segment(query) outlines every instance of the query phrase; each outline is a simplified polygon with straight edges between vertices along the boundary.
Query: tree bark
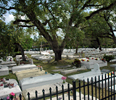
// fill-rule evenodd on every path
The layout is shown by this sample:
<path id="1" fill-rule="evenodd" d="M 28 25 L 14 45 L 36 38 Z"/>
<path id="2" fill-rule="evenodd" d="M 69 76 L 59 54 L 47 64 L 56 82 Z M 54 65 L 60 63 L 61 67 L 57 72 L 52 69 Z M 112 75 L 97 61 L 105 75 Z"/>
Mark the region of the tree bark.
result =
<path id="1" fill-rule="evenodd" d="M 77 44 L 75 54 L 79 53 L 78 52 L 78 46 Z"/>
<path id="2" fill-rule="evenodd" d="M 14 45 L 18 46 L 21 52 L 22 56 L 22 60 L 25 61 L 26 61 L 25 55 L 24 54 L 24 50 L 20 44 L 18 43 L 14 43 Z"/>
<path id="3" fill-rule="evenodd" d="M 55 51 L 54 50 L 55 56 L 55 61 L 57 61 L 62 60 L 62 56 L 61 58 L 62 52 L 59 50 Z"/>
<path id="4" fill-rule="evenodd" d="M 98 36 L 96 39 L 99 46 L 99 50 L 101 51 L 102 49 L 101 50 L 101 46 Z"/>

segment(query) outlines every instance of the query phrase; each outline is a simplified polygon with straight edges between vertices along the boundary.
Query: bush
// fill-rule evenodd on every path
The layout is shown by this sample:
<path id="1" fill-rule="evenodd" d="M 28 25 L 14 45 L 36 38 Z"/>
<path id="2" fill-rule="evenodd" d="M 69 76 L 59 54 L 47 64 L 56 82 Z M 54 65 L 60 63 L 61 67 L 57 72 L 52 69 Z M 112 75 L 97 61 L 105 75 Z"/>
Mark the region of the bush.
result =
<path id="1" fill-rule="evenodd" d="M 81 61 L 78 59 L 74 59 L 74 62 L 72 64 L 77 67 L 81 67 Z"/>
<path id="2" fill-rule="evenodd" d="M 114 56 L 112 55 L 104 55 L 103 59 L 104 59 L 108 62 L 113 59 L 114 59 Z"/>

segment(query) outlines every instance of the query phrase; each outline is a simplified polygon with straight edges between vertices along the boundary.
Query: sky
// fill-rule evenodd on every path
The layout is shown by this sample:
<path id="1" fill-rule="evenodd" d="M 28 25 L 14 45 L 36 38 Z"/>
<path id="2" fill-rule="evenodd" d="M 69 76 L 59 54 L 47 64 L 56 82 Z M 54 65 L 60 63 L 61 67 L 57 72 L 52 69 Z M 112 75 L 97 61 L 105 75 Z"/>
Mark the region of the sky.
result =
<path id="1" fill-rule="evenodd" d="M 5 23 L 8 24 L 9 22 L 14 20 L 14 16 L 11 14 L 7 13 L 4 15 L 5 19 Z M 31 35 L 31 38 L 34 39 L 34 35 Z M 36 33 L 36 36 L 38 36 L 38 33 Z M 24 17 L 21 18 L 24 19 Z"/>
<path id="2" fill-rule="evenodd" d="M 12 14 L 8 14 L 8 13 L 4 15 L 5 19 L 5 22 L 8 23 L 13 20 L 14 20 L 14 16 Z"/>

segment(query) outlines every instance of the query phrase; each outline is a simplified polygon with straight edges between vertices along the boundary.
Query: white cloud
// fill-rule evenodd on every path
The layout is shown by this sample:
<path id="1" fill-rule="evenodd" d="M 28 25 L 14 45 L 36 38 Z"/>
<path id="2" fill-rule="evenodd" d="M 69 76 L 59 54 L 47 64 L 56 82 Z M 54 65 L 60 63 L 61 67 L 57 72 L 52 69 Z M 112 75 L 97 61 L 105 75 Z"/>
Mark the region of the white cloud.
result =
<path id="1" fill-rule="evenodd" d="M 14 20 L 14 16 L 11 14 L 6 14 L 4 15 L 5 19 L 5 22 L 8 23 L 13 20 Z"/>
<path id="2" fill-rule="evenodd" d="M 98 9 L 93 8 L 91 9 L 89 10 L 91 11 L 96 11 Z"/>

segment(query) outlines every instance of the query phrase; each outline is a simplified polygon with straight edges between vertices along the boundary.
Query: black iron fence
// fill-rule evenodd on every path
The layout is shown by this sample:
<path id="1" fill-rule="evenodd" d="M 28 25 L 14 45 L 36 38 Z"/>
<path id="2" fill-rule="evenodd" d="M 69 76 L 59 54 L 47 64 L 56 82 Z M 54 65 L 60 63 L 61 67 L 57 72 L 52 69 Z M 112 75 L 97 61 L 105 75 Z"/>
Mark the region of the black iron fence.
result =
<path id="1" fill-rule="evenodd" d="M 34 98 L 30 98 L 30 94 L 29 92 L 27 93 L 28 99 L 29 100 L 46 100 L 46 98 L 52 100 L 53 97 L 56 97 L 56 100 L 73 100 L 69 98 L 72 97 L 73 99 L 74 100 L 82 100 L 82 97 L 83 99 L 84 100 L 115 100 L 115 84 L 116 78 L 115 80 L 116 76 L 114 72 L 114 74 L 110 73 L 109 73 L 101 76 L 94 77 L 91 77 L 91 79 L 87 79 L 87 82 L 78 80 L 77 81 L 73 81 L 72 83 L 72 87 L 70 87 L 70 84 L 67 84 L 67 89 L 64 89 L 64 85 L 62 85 L 62 89 L 63 90 L 59 91 L 57 85 L 56 88 L 56 92 L 53 93 L 52 90 L 52 88 L 49 88 L 49 94 L 46 94 L 45 90 L 43 89 L 42 91 L 43 95 L 41 96 L 38 95 L 38 91 L 35 91 L 35 96 Z M 66 92 L 68 96 L 68 99 L 66 99 L 64 95 Z M 62 95 L 62 98 L 59 98 L 58 94 Z M 77 98 L 76 93 L 77 91 L 79 94 L 79 95 Z M 20 94 L 19 96 L 20 100 L 22 100 L 22 98 Z M 83 97 L 82 96 L 81 94 L 83 94 Z M 108 88 L 111 87 L 110 89 Z M 91 99 L 90 98 L 91 96 Z"/>

